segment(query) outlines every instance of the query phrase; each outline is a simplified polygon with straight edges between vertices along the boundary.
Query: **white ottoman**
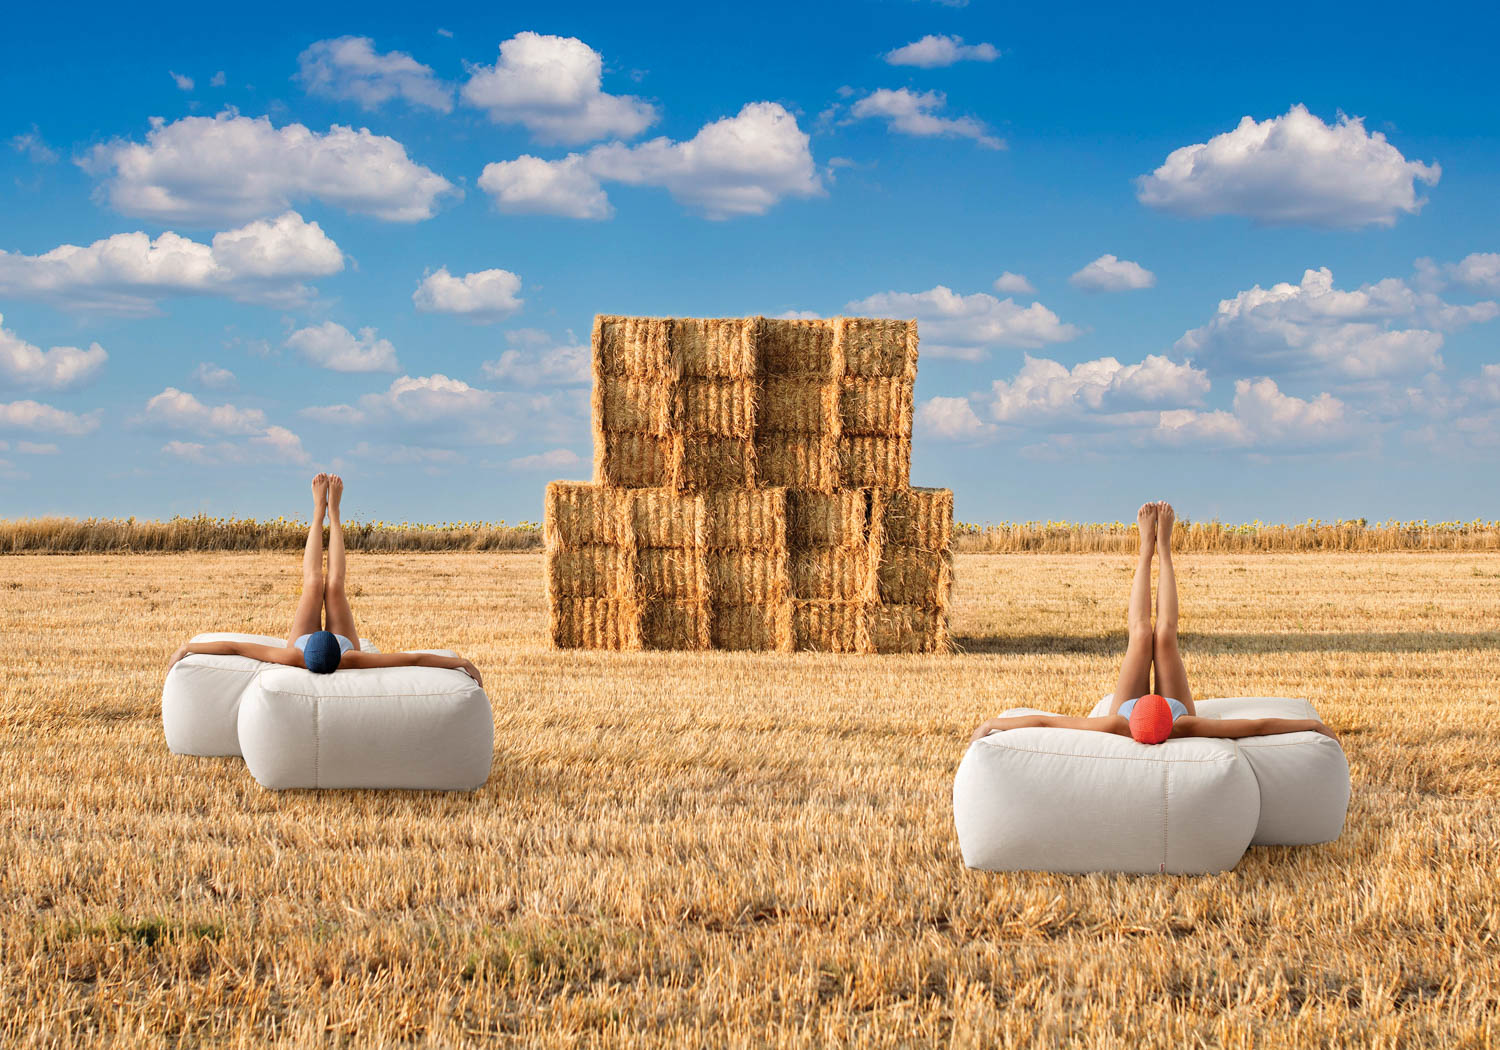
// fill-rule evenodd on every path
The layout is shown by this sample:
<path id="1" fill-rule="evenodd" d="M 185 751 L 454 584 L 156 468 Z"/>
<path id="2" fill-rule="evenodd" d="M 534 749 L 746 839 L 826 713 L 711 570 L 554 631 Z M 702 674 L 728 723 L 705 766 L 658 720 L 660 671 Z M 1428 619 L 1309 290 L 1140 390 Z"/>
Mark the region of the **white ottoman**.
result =
<path id="1" fill-rule="evenodd" d="M 348 669 L 321 676 L 300 668 L 272 665 L 257 675 L 238 704 L 238 742 L 252 776 L 266 788 L 395 788 L 472 790 L 482 786 L 489 776 L 493 750 L 493 725 L 490 701 L 477 683 L 461 670 L 423 667 Z M 424 650 L 454 656 L 447 650 Z"/>
<path id="2" fill-rule="evenodd" d="M 273 665 L 243 657 L 192 654 L 178 662 L 168 674 L 162 694 L 162 716 L 165 735 L 170 750 L 178 754 L 204 756 L 239 756 L 241 752 L 238 740 L 237 719 L 241 697 L 259 672 Z M 237 641 L 284 647 L 287 638 L 250 634 L 213 632 L 195 635 L 192 642 Z M 379 650 L 362 638 L 361 649 L 373 652 Z"/>

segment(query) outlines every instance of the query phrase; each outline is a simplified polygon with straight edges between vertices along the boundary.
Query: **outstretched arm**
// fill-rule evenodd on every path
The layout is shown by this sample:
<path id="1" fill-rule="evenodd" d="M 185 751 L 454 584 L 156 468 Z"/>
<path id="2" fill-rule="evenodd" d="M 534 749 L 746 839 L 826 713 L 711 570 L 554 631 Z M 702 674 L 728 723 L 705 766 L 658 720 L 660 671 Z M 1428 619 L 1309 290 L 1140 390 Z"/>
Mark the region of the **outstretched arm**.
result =
<path id="1" fill-rule="evenodd" d="M 1035 714 L 991 718 L 982 723 L 971 736 L 971 742 L 977 741 L 992 732 L 1011 729 L 1044 727 L 1089 730 L 1117 733 L 1122 732 L 1122 726 L 1128 726 L 1124 719 L 1115 716 L 1087 717 Z M 1128 727 L 1123 732 L 1128 734 Z"/>
<path id="2" fill-rule="evenodd" d="M 483 682 L 479 671 L 470 661 L 461 657 L 452 657 L 428 653 L 399 652 L 389 653 L 372 653 L 359 650 L 351 650 L 343 654 L 340 666 L 347 668 L 369 668 L 415 666 L 435 667 L 460 670 L 467 674 L 482 687 Z"/>
<path id="3" fill-rule="evenodd" d="M 302 666 L 301 652 L 292 647 L 233 641 L 215 641 L 211 642 L 190 642 L 180 647 L 169 660 L 169 670 L 186 656 L 192 654 L 241 656 L 260 661 L 297 666 Z"/>
<path id="4" fill-rule="evenodd" d="M 1337 741 L 1338 737 L 1328 726 L 1316 719 L 1265 718 L 1253 719 L 1220 719 L 1197 716 L 1185 716 L 1177 720 L 1173 735 L 1237 739 L 1241 738 L 1311 731 L 1319 733 Z"/>

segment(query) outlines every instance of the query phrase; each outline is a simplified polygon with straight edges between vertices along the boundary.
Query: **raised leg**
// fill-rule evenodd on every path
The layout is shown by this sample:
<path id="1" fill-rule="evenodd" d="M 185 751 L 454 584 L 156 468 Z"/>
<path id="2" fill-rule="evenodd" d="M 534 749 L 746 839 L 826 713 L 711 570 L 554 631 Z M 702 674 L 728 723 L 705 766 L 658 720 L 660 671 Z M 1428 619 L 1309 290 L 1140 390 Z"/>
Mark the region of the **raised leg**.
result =
<path id="1" fill-rule="evenodd" d="M 329 479 L 329 562 L 327 578 L 324 587 L 324 607 L 328 630 L 347 637 L 357 650 L 360 646 L 354 620 L 346 595 L 346 557 L 340 507 L 343 485 L 341 476 L 331 475 Z"/>
<path id="2" fill-rule="evenodd" d="M 324 596 L 322 556 L 322 533 L 327 504 L 328 488 L 328 476 L 320 472 L 312 481 L 314 509 L 304 550 L 302 592 L 290 626 L 288 645 L 292 645 L 299 636 L 321 630 Z"/>
<path id="3" fill-rule="evenodd" d="M 1178 644 L 1178 594 L 1172 557 L 1172 530 L 1176 515 L 1169 503 L 1160 503 L 1158 507 L 1158 548 L 1160 561 L 1155 632 L 1155 691 L 1160 695 L 1181 701 L 1192 716 L 1197 714 Z"/>
<path id="4" fill-rule="evenodd" d="M 1151 564 L 1156 545 L 1156 504 L 1145 504 L 1138 511 L 1138 525 L 1140 532 L 1140 552 L 1129 599 L 1128 620 L 1129 641 L 1108 714 L 1114 715 L 1122 704 L 1149 691 L 1151 666 L 1153 662 L 1153 634 L 1151 624 Z"/>

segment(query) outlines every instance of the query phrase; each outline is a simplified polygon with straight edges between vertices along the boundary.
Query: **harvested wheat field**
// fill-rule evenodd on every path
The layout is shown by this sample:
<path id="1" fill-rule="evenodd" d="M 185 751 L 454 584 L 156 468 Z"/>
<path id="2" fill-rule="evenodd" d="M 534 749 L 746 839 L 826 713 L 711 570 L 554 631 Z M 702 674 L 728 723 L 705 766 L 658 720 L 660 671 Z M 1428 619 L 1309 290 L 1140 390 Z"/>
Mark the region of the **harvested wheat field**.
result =
<path id="1" fill-rule="evenodd" d="M 1326 847 L 1251 848 L 1234 872 L 1203 878 L 974 873 L 963 868 L 951 821 L 950 784 L 973 724 L 1014 704 L 1082 714 L 1112 683 L 1123 647 L 1130 555 L 958 555 L 951 628 L 961 655 L 558 651 L 550 648 L 541 553 L 351 554 L 350 589 L 362 632 L 383 648 L 452 645 L 479 664 L 495 706 L 496 757 L 490 782 L 476 794 L 262 791 L 238 760 L 173 757 L 162 740 L 158 704 L 167 655 L 196 630 L 285 631 L 300 580 L 295 554 L 13 556 L 0 560 L 4 665 L 0 685 L 0 1045 L 145 1045 L 900 1046 L 1492 1045 L 1500 1035 L 1500 768 L 1500 558 L 1491 553 L 1181 555 L 1184 652 L 1199 695 L 1306 695 L 1343 736 L 1355 792 L 1342 838 Z"/>

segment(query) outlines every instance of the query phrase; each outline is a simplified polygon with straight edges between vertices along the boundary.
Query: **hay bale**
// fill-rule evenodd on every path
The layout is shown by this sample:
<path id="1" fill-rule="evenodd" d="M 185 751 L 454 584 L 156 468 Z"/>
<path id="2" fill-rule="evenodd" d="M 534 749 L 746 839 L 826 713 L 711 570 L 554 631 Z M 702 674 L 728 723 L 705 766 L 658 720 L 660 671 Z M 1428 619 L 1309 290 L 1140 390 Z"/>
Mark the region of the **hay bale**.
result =
<path id="1" fill-rule="evenodd" d="M 951 490 L 931 488 L 909 488 L 894 490 L 886 494 L 883 522 L 886 541 L 894 545 L 932 551 L 945 551 L 951 549 L 953 528 L 953 494 Z"/>
<path id="2" fill-rule="evenodd" d="M 757 478 L 763 485 L 824 492 L 832 492 L 836 486 L 839 474 L 838 444 L 836 439 L 820 435 L 759 432 L 755 439 Z"/>
<path id="3" fill-rule="evenodd" d="M 676 383 L 671 392 L 670 427 L 674 430 L 689 434 L 706 434 L 724 436 L 751 437 L 755 431 L 758 389 L 754 381 L 743 379 L 710 379 L 684 378 Z"/>
<path id="4" fill-rule="evenodd" d="M 645 599 L 640 606 L 640 639 L 642 648 L 664 650 L 700 650 L 709 648 L 711 643 L 710 625 L 711 619 L 710 605 L 705 601 L 677 601 L 661 599 Z"/>
<path id="5" fill-rule="evenodd" d="M 670 347 L 671 319 L 597 315 L 594 324 L 592 345 L 593 353 L 593 371 L 596 388 L 602 376 L 625 376 L 675 378 L 677 373 Z"/>
<path id="6" fill-rule="evenodd" d="M 867 620 L 867 603 L 818 600 L 794 600 L 791 604 L 792 635 L 794 648 L 799 651 L 807 650 L 848 653 L 872 652 Z"/>
<path id="7" fill-rule="evenodd" d="M 559 546 L 548 546 L 545 555 L 548 599 L 560 597 L 627 598 L 633 591 L 635 569 L 635 550 L 631 547 L 612 545 L 589 545 L 569 549 Z"/>
<path id="8" fill-rule="evenodd" d="M 916 320 L 896 320 L 872 318 L 840 318 L 835 321 L 836 355 L 841 357 L 844 376 L 886 377 L 912 380 L 916 379 L 918 346 Z"/>
<path id="9" fill-rule="evenodd" d="M 870 608 L 867 612 L 868 633 L 873 651 L 880 653 L 926 653 L 951 651 L 952 645 L 948 632 L 946 611 L 916 605 L 898 604 L 890 605 L 882 604 Z"/>
<path id="10" fill-rule="evenodd" d="M 671 478 L 675 441 L 674 437 L 622 431 L 596 433 L 594 476 L 596 483 L 623 488 L 652 488 L 666 486 Z"/>
<path id="11" fill-rule="evenodd" d="M 846 547 L 859 546 L 867 542 L 867 529 L 870 494 L 863 490 L 843 490 L 825 493 L 790 489 L 787 496 L 788 520 L 788 543 L 794 549 L 817 547 Z"/>
<path id="12" fill-rule="evenodd" d="M 636 593 L 642 600 L 703 601 L 708 598 L 709 580 L 704 549 L 700 547 L 642 547 L 636 553 Z"/>
<path id="13" fill-rule="evenodd" d="M 640 549 L 661 548 L 704 548 L 706 536 L 706 508 L 702 496 L 680 494 L 669 488 L 638 489 L 628 494 L 627 505 L 635 542 Z"/>
<path id="14" fill-rule="evenodd" d="M 593 390 L 592 415 L 596 443 L 599 435 L 608 432 L 628 431 L 662 436 L 669 433 L 672 427 L 672 383 L 661 377 L 615 376 L 604 375 L 596 377 Z"/>
<path id="15" fill-rule="evenodd" d="M 926 550 L 893 544 L 887 541 L 882 548 L 877 574 L 878 597 L 882 603 L 922 606 L 928 608 L 946 608 L 950 601 L 952 582 L 952 556 L 948 550 Z"/>
<path id="16" fill-rule="evenodd" d="M 760 372 L 764 376 L 802 376 L 827 378 L 836 377 L 842 373 L 838 358 L 834 322 L 827 320 L 790 320 L 760 317 L 756 331 L 756 346 Z"/>
<path id="17" fill-rule="evenodd" d="M 621 490 L 586 482 L 553 481 L 547 485 L 544 506 L 544 541 L 549 548 L 575 549 L 600 544 L 634 546 L 634 536 L 628 502 Z"/>
<path id="18" fill-rule="evenodd" d="M 711 644 L 715 649 L 763 651 L 793 651 L 792 607 L 789 601 L 770 603 L 715 603 L 712 607 Z"/>
<path id="19" fill-rule="evenodd" d="M 873 601 L 877 594 L 876 566 L 868 546 L 796 548 L 791 552 L 788 563 L 792 594 L 795 598 L 850 601 Z"/>
<path id="20" fill-rule="evenodd" d="M 559 648 L 582 648 L 616 650 L 636 649 L 640 647 L 637 608 L 634 601 L 610 598 L 576 597 L 558 597 L 549 602 L 549 627 L 553 644 Z"/>
<path id="21" fill-rule="evenodd" d="M 791 592 L 787 550 L 783 547 L 776 550 L 709 550 L 706 557 L 709 595 L 715 604 L 757 604 L 786 602 Z"/>
<path id="22" fill-rule="evenodd" d="M 706 505 L 706 545 L 712 549 L 730 549 L 784 551 L 787 546 L 788 489 L 771 487 L 760 489 L 726 489 L 710 490 L 703 495 Z"/>
<path id="23" fill-rule="evenodd" d="M 675 437 L 671 485 L 681 491 L 695 491 L 719 488 L 742 488 L 754 485 L 756 480 L 756 450 L 751 438 L 726 437 L 709 434 L 682 434 Z"/>
<path id="24" fill-rule="evenodd" d="M 673 365 L 681 376 L 708 378 L 753 378 L 757 373 L 756 334 L 756 318 L 726 319 L 676 318 L 672 321 L 669 339 Z"/>
<path id="25" fill-rule="evenodd" d="M 769 377 L 763 380 L 763 388 L 756 425 L 759 431 L 767 433 L 796 433 L 837 437 L 840 432 L 840 415 L 838 390 L 835 381 L 823 378 L 787 377 Z"/>
<path id="26" fill-rule="evenodd" d="M 840 434 L 911 438 L 913 419 L 913 380 L 879 377 L 847 377 L 842 380 L 839 392 Z"/>
<path id="27" fill-rule="evenodd" d="M 838 488 L 904 489 L 908 487 L 910 471 L 911 445 L 910 439 L 866 436 L 846 436 L 838 440 Z"/>

